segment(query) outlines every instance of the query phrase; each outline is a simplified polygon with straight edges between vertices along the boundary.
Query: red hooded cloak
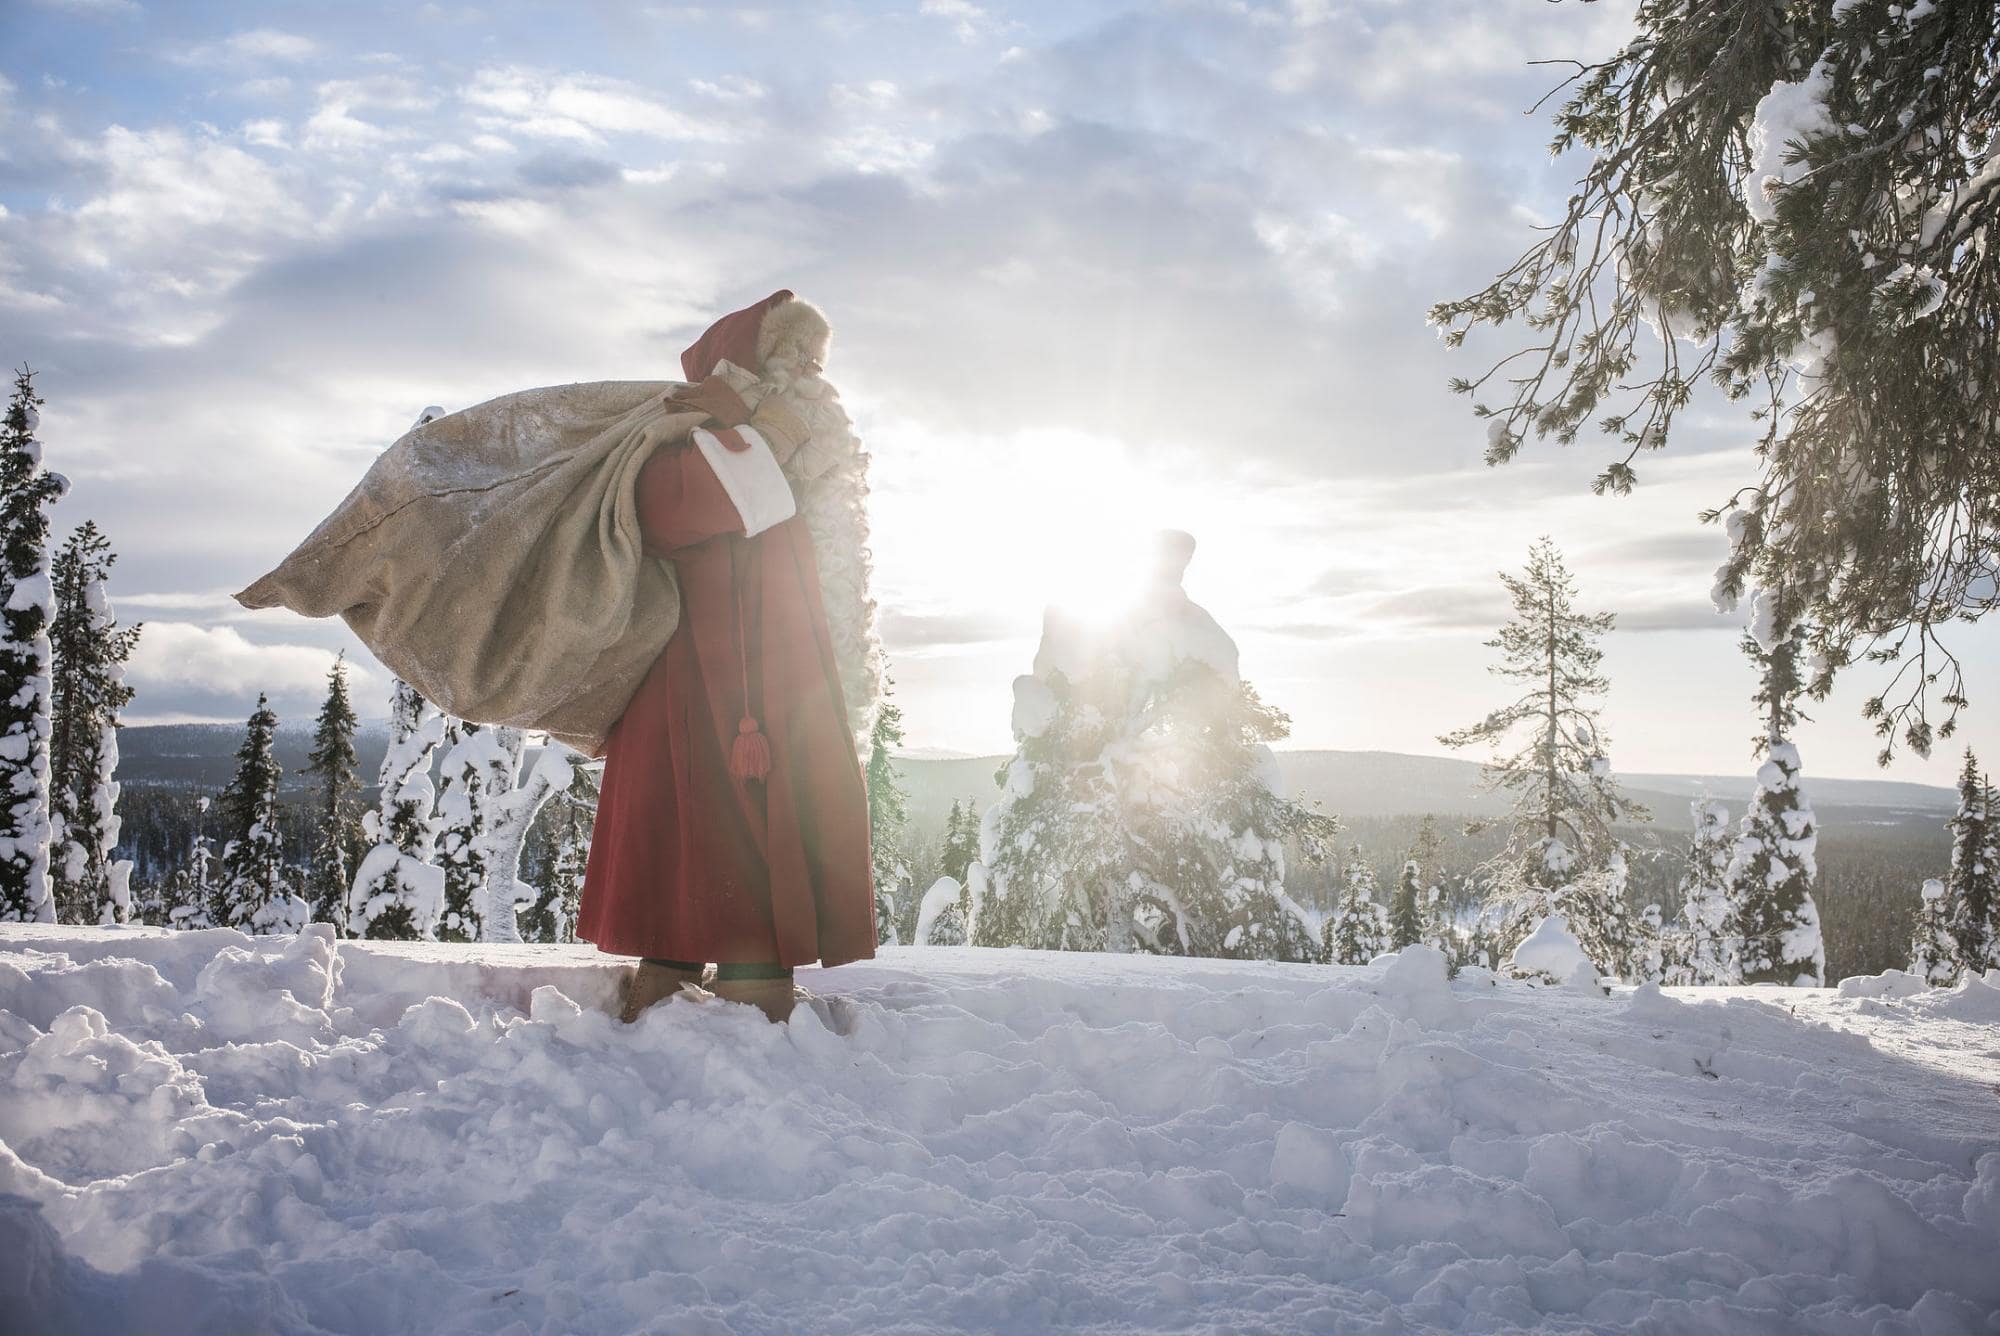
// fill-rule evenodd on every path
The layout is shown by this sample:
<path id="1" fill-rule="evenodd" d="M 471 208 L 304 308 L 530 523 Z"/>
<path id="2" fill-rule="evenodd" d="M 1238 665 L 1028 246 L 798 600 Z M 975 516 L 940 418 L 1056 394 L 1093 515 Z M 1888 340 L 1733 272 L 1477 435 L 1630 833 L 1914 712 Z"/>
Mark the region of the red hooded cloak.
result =
<path id="1" fill-rule="evenodd" d="M 578 935 L 607 952 L 677 960 L 832 965 L 873 956 L 876 936 L 867 800 L 826 622 L 811 537 L 767 443 L 752 429 L 715 423 L 688 442 L 664 446 L 639 471 L 637 501 L 646 551 L 675 562 L 682 596 L 680 624 L 607 738 L 602 786 L 581 896 Z M 686 379 L 700 383 L 721 359 L 757 371 L 756 343 L 763 313 L 792 296 L 782 292 L 717 321 L 682 357 Z M 733 775 L 729 760 L 740 734 L 757 727 L 768 741 L 769 767 L 761 779 Z"/>

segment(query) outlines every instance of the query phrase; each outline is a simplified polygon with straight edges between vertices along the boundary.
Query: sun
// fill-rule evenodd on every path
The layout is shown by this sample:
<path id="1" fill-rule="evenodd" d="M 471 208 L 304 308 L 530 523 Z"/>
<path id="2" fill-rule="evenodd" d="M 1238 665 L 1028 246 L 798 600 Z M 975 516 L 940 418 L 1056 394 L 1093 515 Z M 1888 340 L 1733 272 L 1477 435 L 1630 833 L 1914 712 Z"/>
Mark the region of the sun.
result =
<path id="1" fill-rule="evenodd" d="M 1039 427 L 998 434 L 941 433 L 933 426 L 888 420 L 871 431 L 871 540 L 886 599 L 937 624 L 1012 637 L 1034 637 L 1051 608 L 1079 626 L 1109 626 L 1128 610 L 1148 586 L 1160 529 L 1186 529 L 1204 544 L 1198 577 L 1224 599 L 1254 581 L 1222 565 L 1240 545 L 1220 540 L 1250 522 L 1227 480 L 1153 458 L 1145 445 L 1072 427 Z"/>

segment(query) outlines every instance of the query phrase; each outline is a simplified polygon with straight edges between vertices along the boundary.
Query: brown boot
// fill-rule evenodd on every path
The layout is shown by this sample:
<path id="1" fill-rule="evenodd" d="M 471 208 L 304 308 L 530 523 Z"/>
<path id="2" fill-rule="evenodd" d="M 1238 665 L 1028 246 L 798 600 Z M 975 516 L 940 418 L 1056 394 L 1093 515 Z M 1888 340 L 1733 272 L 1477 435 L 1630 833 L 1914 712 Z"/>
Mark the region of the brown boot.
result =
<path id="1" fill-rule="evenodd" d="M 619 1018 L 626 1023 L 634 1023 L 647 1008 L 689 986 L 699 988 L 703 977 L 702 971 L 666 966 L 649 959 L 641 961 L 628 978 Z"/>
<path id="2" fill-rule="evenodd" d="M 718 998 L 726 1001 L 746 1003 L 758 1007 L 773 1022 L 785 1022 L 789 1020 L 796 998 L 795 986 L 790 976 L 771 978 L 716 978 L 708 988 Z"/>

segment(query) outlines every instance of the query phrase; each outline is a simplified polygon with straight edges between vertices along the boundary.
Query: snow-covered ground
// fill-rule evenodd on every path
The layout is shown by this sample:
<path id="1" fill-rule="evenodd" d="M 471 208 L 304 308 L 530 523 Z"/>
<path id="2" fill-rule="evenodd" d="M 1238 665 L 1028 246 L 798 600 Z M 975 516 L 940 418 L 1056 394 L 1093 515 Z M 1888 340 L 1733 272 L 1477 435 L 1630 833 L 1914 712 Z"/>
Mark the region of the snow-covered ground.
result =
<path id="1" fill-rule="evenodd" d="M 825 1002 L 776 1027 L 745 1006 L 673 1001 L 626 1028 L 607 1015 L 619 968 L 586 948 L 437 946 L 9 925 L 0 934 L 0 1192 L 0 1267 L 0 1329 L 40 1332 L 738 1332 L 1475 1330 L 1928 1334 L 2000 1331 L 2000 986 L 1894 997 L 1900 988 L 1587 991 L 1443 976 L 1441 959 L 1419 948 L 1369 967 L 1339 968 L 947 948 L 886 949 L 876 961 L 799 975 Z"/>

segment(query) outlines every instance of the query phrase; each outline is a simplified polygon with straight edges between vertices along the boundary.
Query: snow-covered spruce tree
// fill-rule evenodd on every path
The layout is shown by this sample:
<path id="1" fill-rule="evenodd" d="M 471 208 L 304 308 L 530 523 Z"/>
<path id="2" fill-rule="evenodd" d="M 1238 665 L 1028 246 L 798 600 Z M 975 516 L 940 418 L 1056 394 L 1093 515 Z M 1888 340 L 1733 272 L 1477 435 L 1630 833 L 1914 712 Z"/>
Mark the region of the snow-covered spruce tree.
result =
<path id="1" fill-rule="evenodd" d="M 871 747 L 865 773 L 869 808 L 876 917 L 879 943 L 892 945 L 896 940 L 900 897 L 906 892 L 909 875 L 905 844 L 908 822 L 907 797 L 893 762 L 893 750 L 904 742 L 900 708 L 889 698 L 893 691 L 893 679 L 884 678 L 884 689 L 871 734 Z"/>
<path id="2" fill-rule="evenodd" d="M 980 818 L 974 799 L 968 798 L 962 801 L 955 799 L 948 813 L 939 859 L 942 874 L 964 884 L 971 864 L 978 856 Z"/>
<path id="3" fill-rule="evenodd" d="M 51 870 L 58 915 L 67 922 L 112 924 L 131 918 L 130 861 L 111 857 L 119 839 L 117 715 L 134 693 L 123 681 L 124 667 L 140 634 L 139 626 L 119 628 L 106 592 L 107 573 L 117 558 L 93 521 L 86 521 L 69 535 L 51 565 L 55 610 L 50 633 L 53 666 L 50 750 L 53 847 Z"/>
<path id="4" fill-rule="evenodd" d="M 273 753 L 277 718 L 261 692 L 237 755 L 237 771 L 223 791 L 218 805 L 224 838 L 218 879 L 213 888 L 209 917 L 212 924 L 254 933 L 288 933 L 300 931 L 309 921 L 309 907 L 293 890 L 291 871 L 283 859 L 278 820 L 278 793 L 281 771 Z"/>
<path id="5" fill-rule="evenodd" d="M 982 817 L 980 858 L 970 868 L 971 939 L 974 945 L 1122 951 L 1141 949 L 1188 955 L 1307 960 L 1319 955 L 1307 915 L 1283 890 L 1286 841 L 1310 859 L 1322 858 L 1338 827 L 1334 820 L 1281 796 L 1269 742 L 1285 735 L 1290 722 L 1239 678 L 1236 645 L 1180 587 L 1194 539 L 1177 533 L 1161 535 L 1150 585 L 1132 610 L 1106 625 L 1086 624 L 1051 608 L 1032 673 L 1016 679 L 1013 729 L 1019 749 L 1004 771 L 1003 791 Z"/>
<path id="6" fill-rule="evenodd" d="M 1687 854 L 1687 866 L 1679 886 L 1682 905 L 1676 929 L 1675 969 L 1668 981 L 1675 984 L 1724 985 L 1742 982 L 1736 971 L 1741 946 L 1735 936 L 1737 913 L 1732 902 L 1727 874 L 1733 851 L 1727 806 L 1703 797 L 1690 803 L 1693 831 Z"/>
<path id="7" fill-rule="evenodd" d="M 921 899 L 911 941 L 917 945 L 956 946 L 966 944 L 966 924 L 969 906 L 969 892 L 957 879 L 947 875 L 936 879 Z"/>
<path id="8" fill-rule="evenodd" d="M 523 775 L 520 762 L 525 752 L 525 738 L 519 729 L 492 728 L 503 754 L 512 756 L 512 765 L 491 771 L 496 789 L 486 830 L 486 888 L 485 941 L 522 941 L 517 917 L 522 907 L 540 902 L 541 892 L 520 882 L 520 872 L 527 835 L 548 800 L 571 789 L 582 756 L 568 745 L 546 737 L 534 764 Z M 502 772 L 509 782 L 500 787 Z"/>
<path id="9" fill-rule="evenodd" d="M 1484 870 L 1511 945 L 1547 913 L 1560 912 L 1593 961 L 1615 974 L 1630 975 L 1637 933 L 1623 895 L 1622 847 L 1610 826 L 1616 820 L 1650 820 L 1646 808 L 1624 797 L 1611 773 L 1595 698 L 1607 691 L 1597 639 L 1615 624 L 1611 613 L 1585 614 L 1574 607 L 1574 583 L 1554 544 L 1546 536 L 1533 545 L 1522 576 L 1501 572 L 1515 615 L 1487 645 L 1502 652 L 1493 674 L 1523 683 L 1523 694 L 1474 725 L 1440 736 L 1440 742 L 1457 749 L 1483 743 L 1493 749 L 1483 771 L 1487 787 L 1514 793 L 1506 844 Z"/>
<path id="10" fill-rule="evenodd" d="M 443 873 L 443 899 L 435 932 L 440 941 L 473 942 L 484 939 L 484 890 L 486 879 L 486 832 L 491 819 L 488 810 L 495 795 L 489 786 L 490 772 L 506 761 L 504 749 L 496 749 L 487 726 L 450 717 L 446 723 L 438 793 L 432 820 L 437 853 L 436 861 Z M 512 788 L 509 774 L 504 787 Z"/>
<path id="11" fill-rule="evenodd" d="M 310 775 L 315 791 L 315 817 L 311 859 L 304 884 L 312 921 L 329 923 L 344 931 L 352 874 L 365 840 L 356 796 L 360 788 L 354 736 L 358 721 L 349 698 L 344 650 L 329 669 L 327 694 L 316 721 L 314 748 L 301 774 Z"/>
<path id="12" fill-rule="evenodd" d="M 448 748 L 441 764 L 442 784 L 435 812 L 439 862 L 445 871 L 444 908 L 436 933 L 442 940 L 518 942 L 517 905 L 535 900 L 534 892 L 523 890 L 519 878 L 523 844 L 535 817 L 550 796 L 571 787 L 576 751 L 550 738 L 524 778 L 521 771 L 527 738 L 520 728 L 486 725 L 453 719 L 447 731 Z"/>
<path id="13" fill-rule="evenodd" d="M 1627 982 L 1658 982 L 1661 973 L 1662 953 L 1658 939 L 1661 917 L 1657 904 L 1635 912 L 1629 902 L 1629 866 L 1630 846 L 1622 842 L 1606 856 L 1601 885 L 1588 899 L 1576 894 L 1574 887 L 1565 898 L 1575 912 L 1588 908 L 1602 917 L 1587 921 L 1596 949 L 1602 951 L 1602 958 L 1614 962 L 1609 968 Z"/>
<path id="14" fill-rule="evenodd" d="M 52 683 L 49 632 L 53 601 L 48 546 L 48 510 L 68 489 L 66 478 L 44 468 L 38 436 L 40 397 L 34 392 L 30 370 L 18 370 L 0 438 L 0 680 L 0 921 L 55 921 L 55 904 L 49 873 L 51 835 L 49 745 Z"/>
<path id="15" fill-rule="evenodd" d="M 1629 491 L 1637 454 L 1662 447 L 1704 377 L 1757 406 L 1761 477 L 1727 503 L 1733 550 L 1717 581 L 1724 603 L 1753 586 L 1780 591 L 1807 631 L 1815 697 L 1862 651 L 1902 665 L 1866 708 L 1892 752 L 1898 736 L 1920 754 L 1946 735 L 1965 698 L 1961 672 L 1936 630 L 1999 605 L 1990 559 L 2000 542 L 2000 282 L 1990 258 L 2000 206 L 1995 69 L 2000 63 L 2000 10 L 1991 4 L 1880 0 L 1752 5 L 1693 0 L 1642 0 L 1630 41 L 1610 59 L 1577 67 L 1552 148 L 1584 150 L 1590 161 L 1561 218 L 1486 290 L 1431 310 L 1454 346 L 1471 326 L 1522 318 L 1532 336 L 1482 376 L 1453 386 L 1472 395 L 1493 384 L 1501 398 L 1474 408 L 1491 418 L 1489 460 L 1511 459 L 1528 434 L 1570 442 L 1593 421 L 1616 447 L 1596 489 Z M 1935 730 L 1926 704 L 1947 709 Z"/>
<path id="16" fill-rule="evenodd" d="M 1425 897 L 1422 867 L 1413 859 L 1406 859 L 1399 872 L 1397 885 L 1389 910 L 1390 949 L 1397 949 L 1420 942 L 1423 937 L 1423 905 Z"/>
<path id="17" fill-rule="evenodd" d="M 164 898 L 167 925 L 179 929 L 195 929 L 215 926 L 211 918 L 214 901 L 212 882 L 215 856 L 204 826 L 212 804 L 209 796 L 201 795 L 194 799 L 195 812 L 187 859 L 172 871 L 167 880 Z"/>
<path id="18" fill-rule="evenodd" d="M 1799 717 L 1796 703 L 1800 685 L 1798 659 L 1803 638 L 1769 603 L 1742 645 L 1761 671 L 1756 701 L 1765 710 L 1766 724 L 1759 746 L 1765 759 L 1758 772 L 1758 785 L 1743 819 L 1726 874 L 1735 919 L 1732 933 L 1740 945 L 1736 972 L 1743 982 L 1819 987 L 1824 982 L 1824 944 L 1812 888 L 1816 878 L 1816 820 L 1799 784 L 1800 757 L 1789 739 Z"/>
<path id="19" fill-rule="evenodd" d="M 1484 964 L 1474 954 L 1471 941 L 1472 927 L 1459 922 L 1454 906 L 1455 902 L 1440 879 L 1431 879 L 1424 891 L 1421 943 L 1436 948 L 1445 955 L 1455 969 L 1466 964 Z"/>
<path id="20" fill-rule="evenodd" d="M 1959 783 L 1959 804 L 1949 825 L 1953 836 L 1952 860 L 1947 881 L 1946 907 L 1951 957 L 1961 971 L 1977 974 L 2000 964 L 2000 941 L 1996 941 L 1996 913 L 2000 913 L 2000 835 L 1991 811 L 1992 793 L 1979 771 L 1977 760 L 1968 747 Z"/>
<path id="21" fill-rule="evenodd" d="M 1924 881 L 1920 889 L 1919 911 L 1911 942 L 1908 972 L 1935 987 L 1947 987 L 1957 982 L 1961 969 L 1954 950 L 1955 944 L 1951 931 L 1951 906 L 1946 882 L 1932 877 Z"/>
<path id="22" fill-rule="evenodd" d="M 431 862 L 436 833 L 432 820 L 436 791 L 430 772 L 433 755 L 445 735 L 445 716 L 406 682 L 397 677 L 392 688 L 390 735 L 379 773 L 380 798 L 378 807 L 361 815 L 362 835 L 373 843 L 358 864 L 347 901 L 346 932 L 356 937 L 410 940 L 432 937 L 444 907 L 444 871 Z"/>
<path id="23" fill-rule="evenodd" d="M 539 818 L 530 827 L 528 850 L 535 855 L 536 874 L 529 885 L 533 895 L 518 909 L 518 925 L 523 940 L 537 942 L 574 942 L 582 888 L 599 794 L 599 782 L 593 769 L 581 764 L 571 764 L 572 783 L 560 792 L 552 792 Z"/>
<path id="24" fill-rule="evenodd" d="M 1390 914 L 1376 899 L 1376 879 L 1374 870 L 1357 845 L 1349 849 L 1339 896 L 1333 911 L 1321 923 L 1321 954 L 1330 964 L 1364 964 L 1392 948 L 1392 926 Z"/>
<path id="25" fill-rule="evenodd" d="M 1391 945 L 1393 949 L 1427 941 L 1434 931 L 1427 921 L 1442 893 L 1436 882 L 1441 844 L 1434 817 L 1427 813 L 1422 819 L 1416 836 L 1400 872 L 1390 908 Z"/>

